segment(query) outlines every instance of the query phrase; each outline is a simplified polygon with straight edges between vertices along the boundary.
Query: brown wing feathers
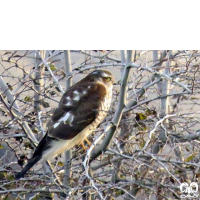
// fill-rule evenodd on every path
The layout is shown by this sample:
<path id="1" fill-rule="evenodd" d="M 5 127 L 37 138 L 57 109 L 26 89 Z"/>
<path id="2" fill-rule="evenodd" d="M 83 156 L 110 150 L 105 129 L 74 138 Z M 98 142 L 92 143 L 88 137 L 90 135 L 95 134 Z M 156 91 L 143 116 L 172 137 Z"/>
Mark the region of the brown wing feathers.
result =
<path id="1" fill-rule="evenodd" d="M 89 125 L 96 120 L 95 124 L 98 125 L 102 118 L 102 102 L 104 102 L 107 92 L 105 86 L 102 82 L 102 77 L 111 77 L 112 75 L 108 72 L 104 70 L 96 70 L 87 76 L 79 82 L 67 90 L 61 99 L 58 108 L 55 110 L 51 119 L 47 126 L 48 126 L 48 130 L 46 134 L 37 147 L 32 157 L 24 168 L 16 175 L 16 179 L 20 179 L 33 165 L 41 159 L 45 150 L 52 148 L 53 140 L 69 140 L 73 138 Z M 110 86 L 111 89 L 111 83 Z"/>
<path id="2" fill-rule="evenodd" d="M 84 84 L 74 90 L 71 90 L 63 96 L 58 109 L 57 109 L 52 117 L 52 121 L 49 124 L 49 135 L 52 137 L 59 139 L 65 139 L 63 140 L 71 139 L 74 137 L 81 131 L 91 123 L 95 120 L 96 116 L 97 113 L 100 108 L 100 101 L 105 97 L 106 91 L 104 87 L 100 84 L 90 85 L 90 88 L 85 88 Z M 71 100 L 77 97 L 78 100 L 79 96 L 81 96 L 81 101 L 77 100 Z M 69 107 L 67 112 L 63 112 L 64 109 L 67 110 L 67 103 L 70 107 L 70 110 Z M 59 123 L 56 127 L 55 124 L 59 122 Z M 56 117 L 59 116 L 59 118 Z"/>

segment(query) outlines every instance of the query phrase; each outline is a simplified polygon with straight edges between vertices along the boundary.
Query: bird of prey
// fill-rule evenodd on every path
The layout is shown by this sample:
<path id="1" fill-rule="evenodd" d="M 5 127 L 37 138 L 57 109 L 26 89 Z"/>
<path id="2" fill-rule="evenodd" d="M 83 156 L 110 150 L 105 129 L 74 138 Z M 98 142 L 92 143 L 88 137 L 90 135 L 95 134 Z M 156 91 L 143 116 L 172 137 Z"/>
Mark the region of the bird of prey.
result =
<path id="1" fill-rule="evenodd" d="M 103 70 L 96 70 L 89 74 L 83 79 L 68 89 L 63 95 L 59 103 L 58 108 L 54 112 L 51 119 L 47 125 L 48 129 L 46 134 L 40 142 L 36 148 L 31 159 L 30 159 L 25 167 L 16 175 L 16 179 L 20 179 L 33 165 L 41 159 L 47 160 L 59 154 L 66 150 L 69 150 L 77 144 L 79 144 L 86 140 L 88 135 L 92 133 L 105 117 L 109 109 L 111 103 L 112 95 L 113 82 L 114 80 L 112 75 L 109 71 Z"/>

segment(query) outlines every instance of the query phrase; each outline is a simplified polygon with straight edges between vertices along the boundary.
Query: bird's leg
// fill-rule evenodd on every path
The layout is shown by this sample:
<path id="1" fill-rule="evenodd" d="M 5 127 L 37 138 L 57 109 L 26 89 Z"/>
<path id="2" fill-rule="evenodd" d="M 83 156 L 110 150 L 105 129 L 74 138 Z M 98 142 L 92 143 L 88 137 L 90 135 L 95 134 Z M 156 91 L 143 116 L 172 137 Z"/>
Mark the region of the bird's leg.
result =
<path id="1" fill-rule="evenodd" d="M 86 151 L 87 150 L 85 146 L 84 147 L 84 142 L 81 142 L 81 144 L 82 148 Z"/>
<path id="2" fill-rule="evenodd" d="M 91 142 L 86 138 L 85 140 L 89 146 L 90 147 L 91 146 Z"/>
<path id="3" fill-rule="evenodd" d="M 84 142 L 85 141 L 81 142 L 82 149 L 83 148 L 85 151 L 90 148 L 91 144 L 91 142 L 87 139 L 85 139 L 85 140 L 89 147 L 87 147 L 89 148 L 85 147 Z"/>

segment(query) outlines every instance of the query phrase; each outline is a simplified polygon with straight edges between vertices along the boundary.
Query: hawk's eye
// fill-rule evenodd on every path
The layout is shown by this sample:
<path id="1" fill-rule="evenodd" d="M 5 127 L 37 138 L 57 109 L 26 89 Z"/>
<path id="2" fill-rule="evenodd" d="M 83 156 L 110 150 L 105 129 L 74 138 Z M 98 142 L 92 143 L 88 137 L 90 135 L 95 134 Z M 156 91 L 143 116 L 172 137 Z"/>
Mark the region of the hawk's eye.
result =
<path id="1" fill-rule="evenodd" d="M 106 82 L 110 82 L 111 81 L 111 77 L 104 77 L 104 79 Z"/>

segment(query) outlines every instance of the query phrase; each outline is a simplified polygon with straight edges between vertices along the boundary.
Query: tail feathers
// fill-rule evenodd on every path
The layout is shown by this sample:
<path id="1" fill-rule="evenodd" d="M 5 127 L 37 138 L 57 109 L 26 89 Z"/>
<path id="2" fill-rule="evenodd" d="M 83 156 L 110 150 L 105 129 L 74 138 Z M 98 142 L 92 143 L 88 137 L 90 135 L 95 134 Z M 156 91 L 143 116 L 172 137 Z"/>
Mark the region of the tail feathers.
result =
<path id="1" fill-rule="evenodd" d="M 41 155 L 37 155 L 39 156 L 34 157 L 29 160 L 27 165 L 22 169 L 22 171 L 16 174 L 15 179 L 17 179 L 17 180 L 23 177 L 28 170 L 43 157 Z"/>

